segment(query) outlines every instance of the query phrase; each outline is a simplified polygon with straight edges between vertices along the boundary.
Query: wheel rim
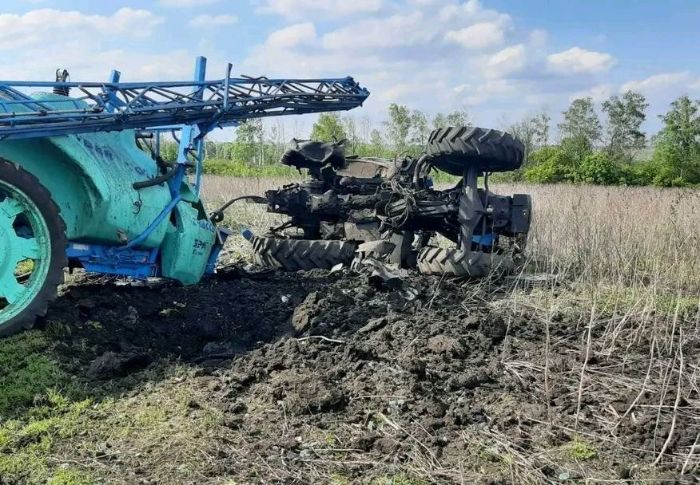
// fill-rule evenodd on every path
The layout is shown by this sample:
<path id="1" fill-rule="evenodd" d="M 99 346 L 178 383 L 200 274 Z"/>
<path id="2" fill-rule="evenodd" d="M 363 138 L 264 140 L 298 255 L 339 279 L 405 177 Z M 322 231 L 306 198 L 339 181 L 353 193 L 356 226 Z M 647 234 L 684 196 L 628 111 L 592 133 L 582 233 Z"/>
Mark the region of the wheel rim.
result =
<path id="1" fill-rule="evenodd" d="M 35 203 L 21 190 L 5 181 L 0 180 L 0 326 L 18 315 L 31 304 L 34 299 L 41 291 L 49 271 L 51 255 L 51 243 L 48 225 Z"/>

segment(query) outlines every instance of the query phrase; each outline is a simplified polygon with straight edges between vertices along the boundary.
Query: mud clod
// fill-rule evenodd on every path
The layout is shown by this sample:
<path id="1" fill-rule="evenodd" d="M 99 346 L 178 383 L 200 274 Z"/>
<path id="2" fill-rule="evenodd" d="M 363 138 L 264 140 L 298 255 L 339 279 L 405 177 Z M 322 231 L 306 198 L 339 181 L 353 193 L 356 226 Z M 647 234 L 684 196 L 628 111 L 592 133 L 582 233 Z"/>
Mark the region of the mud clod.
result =
<path id="1" fill-rule="evenodd" d="M 130 373 L 147 367 L 152 361 L 152 357 L 143 351 L 133 350 L 128 352 L 118 353 L 108 351 L 92 361 L 88 369 L 88 375 L 98 379 L 104 380 L 118 377 L 122 377 Z"/>

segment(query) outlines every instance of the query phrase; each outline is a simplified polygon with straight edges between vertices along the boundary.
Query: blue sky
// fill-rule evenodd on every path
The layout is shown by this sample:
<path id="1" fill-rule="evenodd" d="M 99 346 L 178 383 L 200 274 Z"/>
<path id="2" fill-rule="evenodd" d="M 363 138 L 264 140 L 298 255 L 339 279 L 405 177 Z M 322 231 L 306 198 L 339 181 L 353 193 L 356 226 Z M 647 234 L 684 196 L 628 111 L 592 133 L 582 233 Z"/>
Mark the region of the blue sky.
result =
<path id="1" fill-rule="evenodd" d="M 657 115 L 666 111 L 671 100 L 684 93 L 700 99 L 700 1 L 582 0 L 210 0 L 3 0 L 0 10 L 0 48 L 3 60 L 0 79 L 49 79 L 57 66 L 68 67 L 74 80 L 105 80 L 111 68 L 121 69 L 124 79 L 189 79 L 196 54 L 209 57 L 209 77 L 221 77 L 228 61 L 239 74 L 295 77 L 352 75 L 373 92 L 365 107 L 353 114 L 379 122 L 388 103 L 397 102 L 432 113 L 457 108 L 467 109 L 474 124 L 500 128 L 531 114 L 548 110 L 555 124 L 572 98 L 590 95 L 597 102 L 630 88 L 644 93 L 650 102 L 647 129 L 654 132 L 659 126 Z M 290 135 L 305 136 L 313 116 L 285 124 Z"/>

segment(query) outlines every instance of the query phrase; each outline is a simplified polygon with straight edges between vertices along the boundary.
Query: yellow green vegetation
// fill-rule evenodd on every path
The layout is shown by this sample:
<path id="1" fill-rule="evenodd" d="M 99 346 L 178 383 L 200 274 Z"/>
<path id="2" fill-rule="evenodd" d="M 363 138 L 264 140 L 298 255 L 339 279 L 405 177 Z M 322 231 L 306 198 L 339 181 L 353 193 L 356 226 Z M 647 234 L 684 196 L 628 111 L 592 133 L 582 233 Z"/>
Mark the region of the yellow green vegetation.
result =
<path id="1" fill-rule="evenodd" d="M 53 471 L 49 458 L 57 443 L 74 437 L 84 429 L 86 412 L 93 403 L 89 400 L 71 402 L 56 391 L 50 390 L 44 396 L 45 404 L 33 407 L 24 419 L 9 420 L 0 425 L 0 476 L 12 480 L 35 483 L 75 484 L 88 483 L 89 474 L 70 468 L 60 468 Z"/>
<path id="2" fill-rule="evenodd" d="M 144 372 L 144 378 L 165 379 L 144 389 L 134 397 L 104 397 L 98 401 L 90 399 L 72 400 L 52 388 L 36 395 L 35 405 L 23 414 L 0 424 L 0 476 L 11 481 L 34 483 L 73 484 L 92 483 L 96 470 L 90 469 L 91 457 L 115 454 L 132 469 L 140 465 L 148 469 L 156 480 L 194 479 L 202 466 L 208 466 L 201 458 L 201 451 L 207 447 L 207 443 L 217 443 L 216 432 L 222 428 L 222 413 L 208 405 L 202 391 L 196 387 L 173 385 L 183 379 L 195 379 L 189 370 L 171 364 L 167 375 L 156 375 L 158 368 Z M 177 455 L 177 470 L 173 470 L 170 452 Z"/>
<path id="3" fill-rule="evenodd" d="M 570 443 L 566 447 L 566 453 L 568 457 L 575 460 L 582 461 L 590 460 L 597 457 L 597 452 L 595 448 L 590 444 L 580 438 L 576 438 Z"/>

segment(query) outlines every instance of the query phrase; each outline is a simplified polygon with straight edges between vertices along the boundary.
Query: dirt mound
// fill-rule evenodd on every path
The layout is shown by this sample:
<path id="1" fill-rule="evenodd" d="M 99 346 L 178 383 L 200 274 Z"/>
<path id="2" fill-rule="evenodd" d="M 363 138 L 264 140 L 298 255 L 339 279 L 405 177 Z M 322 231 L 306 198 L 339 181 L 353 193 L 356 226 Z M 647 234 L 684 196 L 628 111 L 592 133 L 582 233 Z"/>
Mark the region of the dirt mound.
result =
<path id="1" fill-rule="evenodd" d="M 233 354 L 243 352 L 262 342 L 268 342 L 279 336 L 287 334 L 291 330 L 290 317 L 296 307 L 308 294 L 307 283 L 298 277 L 282 274 L 273 279 L 263 275 L 241 277 L 241 273 L 231 270 L 196 286 L 186 287 L 157 282 L 150 285 L 118 286 L 113 283 L 86 283 L 69 287 L 65 293 L 52 307 L 47 317 L 48 322 L 72 322 L 65 327 L 68 334 L 64 341 L 73 345 L 88 342 L 91 351 L 74 353 L 76 349 L 62 345 L 56 348 L 91 361 L 97 356 L 103 356 L 92 365 L 96 376 L 111 377 L 109 369 L 113 368 L 116 374 L 123 373 L 117 360 L 126 359 L 142 367 L 150 362 L 134 357 L 144 353 L 152 357 L 171 356 L 191 360 L 211 354 Z"/>
<path id="2" fill-rule="evenodd" d="M 696 440 L 697 426 L 680 426 L 694 416 L 688 404 L 695 396 L 685 398 L 672 430 L 674 391 L 663 394 L 664 412 L 650 406 L 659 396 L 633 387 L 645 376 L 648 345 L 627 346 L 623 380 L 618 356 L 582 351 L 585 333 L 578 314 L 557 314 L 545 325 L 534 308 L 517 306 L 507 286 L 411 275 L 396 287 L 388 288 L 363 273 L 342 272 L 270 273 L 251 275 L 232 270 L 198 286 L 119 287 L 91 284 L 73 286 L 51 309 L 47 319 L 54 329 L 58 322 L 70 322 L 55 349 L 97 382 L 131 375 L 160 358 L 179 359 L 201 368 L 188 384 L 203 396 L 194 407 L 211 406 L 222 418 L 215 438 L 207 442 L 216 465 L 202 467 L 201 480 L 227 476 L 243 483 L 368 482 L 390 476 L 450 483 L 496 480 L 518 483 L 565 480 L 585 477 L 637 479 L 663 476 L 642 463 L 650 464 L 665 442 L 668 456 L 681 456 Z M 98 457 L 98 474 L 147 483 L 158 478 L 139 462 L 140 476 L 133 475 L 128 460 L 106 463 Z M 680 461 L 664 461 L 666 477 L 677 474 Z M 581 367 L 591 374 L 581 389 Z M 602 387 L 608 393 L 605 402 L 599 399 Z"/>

